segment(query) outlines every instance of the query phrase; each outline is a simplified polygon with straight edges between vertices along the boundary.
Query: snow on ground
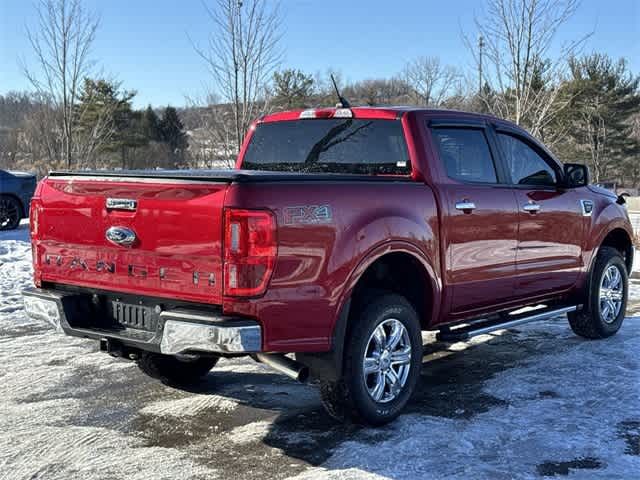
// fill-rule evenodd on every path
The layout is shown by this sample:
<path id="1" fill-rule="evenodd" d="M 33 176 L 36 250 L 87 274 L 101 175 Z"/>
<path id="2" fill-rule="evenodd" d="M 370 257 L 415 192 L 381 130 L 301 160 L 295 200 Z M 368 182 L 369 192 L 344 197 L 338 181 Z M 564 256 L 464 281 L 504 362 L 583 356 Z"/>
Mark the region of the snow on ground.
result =
<path id="1" fill-rule="evenodd" d="M 499 406 L 469 418 L 444 419 L 422 415 L 405 415 L 391 427 L 388 439 L 376 444 L 374 452 L 366 438 L 344 442 L 321 469 L 305 473 L 299 478 L 345 478 L 334 469 L 346 469 L 345 477 L 361 478 L 352 469 L 362 469 L 389 478 L 417 478 L 419 473 L 430 472 L 436 478 L 486 478 L 497 479 L 534 478 L 546 463 L 589 460 L 598 468 L 578 471 L 575 478 L 630 478 L 640 470 L 640 378 L 639 370 L 640 327 L 637 321 L 629 324 L 615 339 L 605 342 L 587 342 L 576 340 L 565 325 L 548 323 L 542 341 L 559 342 L 561 347 L 493 377 L 485 383 L 484 392 L 503 402 Z M 527 327 L 518 337 L 537 337 L 540 327 Z M 619 434 L 625 425 L 633 427 L 633 440 Z"/>
<path id="2" fill-rule="evenodd" d="M 25 223 L 18 231 L 0 233 L 0 420 L 0 479 L 144 479 L 257 478 L 346 479 L 395 478 L 524 479 L 566 475 L 572 478 L 632 479 L 640 470 L 640 316 L 628 318 L 619 334 L 605 341 L 585 341 L 573 335 L 564 319 L 535 324 L 445 347 L 431 344 L 432 353 L 426 356 L 419 389 L 406 414 L 389 426 L 378 429 L 336 424 L 325 416 L 314 388 L 295 383 L 248 359 L 223 360 L 196 391 L 180 391 L 165 387 L 139 373 L 133 364 L 98 353 L 94 342 L 61 336 L 24 316 L 19 290 L 31 284 L 30 248 Z M 640 315 L 640 278 L 633 278 L 629 315 Z"/>

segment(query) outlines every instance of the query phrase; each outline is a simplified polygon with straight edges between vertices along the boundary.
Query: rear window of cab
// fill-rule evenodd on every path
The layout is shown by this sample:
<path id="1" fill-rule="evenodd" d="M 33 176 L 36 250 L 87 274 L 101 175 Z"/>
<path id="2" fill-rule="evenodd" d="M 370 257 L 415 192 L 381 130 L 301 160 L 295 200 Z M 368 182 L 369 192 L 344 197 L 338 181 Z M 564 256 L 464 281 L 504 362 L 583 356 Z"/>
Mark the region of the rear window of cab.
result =
<path id="1" fill-rule="evenodd" d="M 367 174 L 409 174 L 410 167 L 406 143 L 401 122 L 397 120 L 341 118 L 311 119 L 260 123 L 256 127 L 243 158 L 242 169 L 309 173 L 313 172 Z"/>

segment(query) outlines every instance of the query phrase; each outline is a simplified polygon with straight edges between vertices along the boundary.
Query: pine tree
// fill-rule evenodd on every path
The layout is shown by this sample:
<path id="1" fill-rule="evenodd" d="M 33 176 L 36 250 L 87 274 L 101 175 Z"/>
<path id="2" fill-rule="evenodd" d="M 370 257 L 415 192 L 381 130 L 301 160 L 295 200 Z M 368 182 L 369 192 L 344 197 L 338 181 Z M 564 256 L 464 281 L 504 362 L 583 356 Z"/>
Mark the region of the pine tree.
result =
<path id="1" fill-rule="evenodd" d="M 149 105 L 143 114 L 142 119 L 142 127 L 144 134 L 149 141 L 161 141 L 160 120 L 155 112 L 151 106 Z"/>
<path id="2" fill-rule="evenodd" d="M 123 120 L 120 136 L 120 144 L 122 167 L 124 169 L 131 167 L 128 157 L 129 150 L 135 151 L 138 148 L 148 145 L 150 140 L 144 127 L 144 115 L 142 111 L 130 111 Z"/>
<path id="3" fill-rule="evenodd" d="M 568 95 L 572 100 L 568 114 L 569 130 L 573 145 L 572 159 L 578 161 L 587 161 L 592 171 L 594 182 L 603 181 L 614 175 L 621 179 L 625 175 L 624 166 L 630 158 L 638 155 L 639 146 L 638 141 L 632 134 L 632 119 L 640 110 L 640 94 L 639 90 L 640 78 L 631 74 L 624 59 L 616 61 L 604 54 L 593 54 L 577 59 L 570 59 L 570 67 L 572 78 L 565 86 Z"/>
<path id="4" fill-rule="evenodd" d="M 132 113 L 131 102 L 136 93 L 131 91 L 121 91 L 119 84 L 102 79 L 95 80 L 87 78 L 80 93 L 79 101 L 74 110 L 74 130 L 78 135 L 78 142 L 83 156 L 90 157 L 94 152 L 115 151 L 121 151 L 124 163 L 127 146 L 132 142 L 129 131 Z"/>
<path id="5" fill-rule="evenodd" d="M 184 130 L 184 126 L 179 117 L 177 111 L 174 107 L 167 106 L 164 111 L 162 119 L 159 125 L 159 129 L 161 133 L 161 138 L 169 147 L 176 162 L 181 162 L 184 157 L 184 152 L 188 145 L 188 141 L 187 136 Z"/>
<path id="6" fill-rule="evenodd" d="M 287 69 L 280 72 L 275 72 L 273 76 L 275 103 L 285 109 L 300 108 L 307 106 L 309 99 L 313 93 L 314 81 L 313 77 L 305 74 L 301 70 Z"/>

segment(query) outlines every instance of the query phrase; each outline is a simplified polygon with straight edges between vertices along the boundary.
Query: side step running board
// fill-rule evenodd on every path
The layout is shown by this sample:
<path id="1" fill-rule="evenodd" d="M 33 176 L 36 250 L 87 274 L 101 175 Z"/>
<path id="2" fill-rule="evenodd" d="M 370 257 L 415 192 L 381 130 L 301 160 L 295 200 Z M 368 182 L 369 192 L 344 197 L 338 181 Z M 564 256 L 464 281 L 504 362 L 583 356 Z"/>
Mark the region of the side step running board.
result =
<path id="1" fill-rule="evenodd" d="M 436 337 L 438 341 L 448 342 L 463 341 L 475 336 L 490 333 L 494 331 L 511 328 L 520 325 L 532 322 L 544 320 L 560 315 L 577 310 L 578 306 L 574 305 L 560 308 L 539 310 L 518 315 L 509 314 L 501 315 L 499 319 L 489 322 L 485 320 L 481 320 L 464 325 L 465 326 L 450 328 L 444 328 L 438 332 Z"/>

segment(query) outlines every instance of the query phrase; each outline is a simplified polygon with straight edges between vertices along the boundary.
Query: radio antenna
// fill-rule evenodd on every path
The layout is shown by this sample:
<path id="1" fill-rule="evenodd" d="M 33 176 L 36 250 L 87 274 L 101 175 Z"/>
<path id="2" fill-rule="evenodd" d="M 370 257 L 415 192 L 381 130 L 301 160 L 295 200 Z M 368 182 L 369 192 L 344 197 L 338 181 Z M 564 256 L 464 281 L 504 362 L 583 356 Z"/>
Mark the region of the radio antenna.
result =
<path id="1" fill-rule="evenodd" d="M 339 90 L 333 74 L 329 74 L 332 81 L 337 97 L 339 101 L 338 107 L 341 108 L 349 108 L 351 107 L 348 101 L 343 97 L 342 96 Z"/>

